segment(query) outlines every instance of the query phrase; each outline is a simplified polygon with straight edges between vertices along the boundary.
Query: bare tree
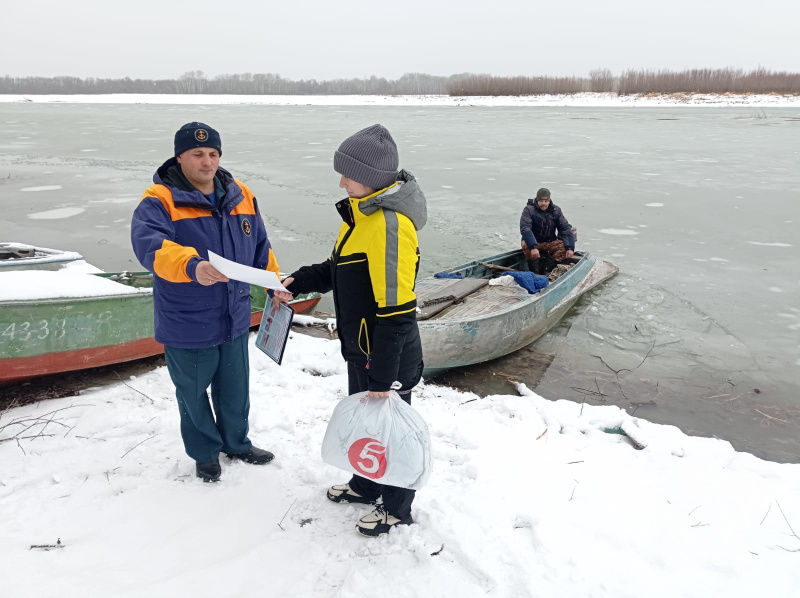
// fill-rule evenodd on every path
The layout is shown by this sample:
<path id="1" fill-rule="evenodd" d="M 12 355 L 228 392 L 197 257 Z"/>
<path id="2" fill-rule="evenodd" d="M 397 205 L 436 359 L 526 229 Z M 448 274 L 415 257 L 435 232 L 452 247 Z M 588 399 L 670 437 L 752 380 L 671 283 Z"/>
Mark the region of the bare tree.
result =
<path id="1" fill-rule="evenodd" d="M 603 69 L 599 68 L 592 70 L 589 74 L 590 84 L 590 88 L 592 92 L 600 93 L 605 92 L 614 92 L 614 74 L 608 69 Z"/>

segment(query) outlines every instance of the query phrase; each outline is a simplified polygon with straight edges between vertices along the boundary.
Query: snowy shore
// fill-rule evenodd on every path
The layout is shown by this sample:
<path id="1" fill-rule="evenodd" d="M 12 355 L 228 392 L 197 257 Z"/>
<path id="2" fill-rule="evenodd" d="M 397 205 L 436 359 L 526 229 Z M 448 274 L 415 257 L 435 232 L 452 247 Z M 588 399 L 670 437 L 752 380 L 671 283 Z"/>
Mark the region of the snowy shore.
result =
<path id="1" fill-rule="evenodd" d="M 337 342 L 293 333 L 282 367 L 251 347 L 251 439 L 276 453 L 276 461 L 261 468 L 223 459 L 223 481 L 216 485 L 201 484 L 182 448 L 172 384 L 165 367 L 109 387 L 87 390 L 80 396 L 9 409 L 0 419 L 0 479 L 0 586 L 4 597 L 244 596 L 521 597 L 785 597 L 796 596 L 800 575 L 800 465 L 767 462 L 733 450 L 726 441 L 685 436 L 679 429 L 633 418 L 616 407 L 548 401 L 519 386 L 520 395 L 482 398 L 426 383 L 416 390 L 414 404 L 429 424 L 434 446 L 434 471 L 429 485 L 419 492 L 412 511 L 418 525 L 393 530 L 387 538 L 368 539 L 355 534 L 354 523 L 368 507 L 335 505 L 325 498 L 325 487 L 346 480 L 347 475 L 321 462 L 320 447 L 327 421 L 337 400 L 346 394 L 346 374 Z M 64 548 L 48 551 L 29 549 L 32 544 L 54 544 L 59 537 Z M 624 429 L 644 448 L 638 451 L 627 436 L 605 432 Z M 8 440 L 28 426 L 24 440 Z"/>
<path id="2" fill-rule="evenodd" d="M 694 107 L 800 107 L 800 96 L 789 96 L 770 94 L 747 95 L 693 94 L 665 94 L 649 96 L 621 96 L 611 93 L 581 93 L 564 95 L 524 96 L 500 96 L 494 97 L 429 95 L 407 96 L 338 95 L 332 96 L 201 95 L 157 94 L 46 95 L 0 95 L 0 103 L 26 102 L 45 103 L 141 104 L 194 105 L 235 104 L 276 105 L 349 106 L 464 106 L 487 107 L 543 106 L 558 107 L 677 107 L 681 106 Z"/>

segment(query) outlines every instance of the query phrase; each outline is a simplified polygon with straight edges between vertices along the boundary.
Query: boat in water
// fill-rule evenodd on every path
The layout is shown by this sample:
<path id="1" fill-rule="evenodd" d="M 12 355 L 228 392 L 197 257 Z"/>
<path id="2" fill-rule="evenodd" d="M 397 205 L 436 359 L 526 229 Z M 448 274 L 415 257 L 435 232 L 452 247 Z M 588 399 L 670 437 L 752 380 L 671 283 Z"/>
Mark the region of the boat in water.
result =
<path id="1" fill-rule="evenodd" d="M 490 285 L 489 281 L 512 271 L 528 271 L 526 261 L 521 249 L 466 263 L 437 275 L 417 281 L 416 289 L 418 308 L 417 318 L 423 347 L 424 375 L 433 376 L 449 369 L 489 361 L 517 351 L 535 341 L 556 325 L 580 297 L 617 273 L 617 267 L 586 252 L 576 252 L 571 267 L 537 293 L 532 294 L 519 285 Z"/>
<path id="2" fill-rule="evenodd" d="M 3 244 L 23 253 L 22 257 L 6 257 L 0 260 L 0 384 L 64 372 L 114 364 L 164 353 L 164 346 L 154 340 L 153 278 L 150 272 L 105 273 L 86 263 L 80 254 L 32 247 L 33 252 L 18 244 Z M 259 325 L 267 298 L 265 289 L 250 285 L 251 327 Z M 319 302 L 322 295 L 314 293 L 296 296 L 290 303 L 297 314 L 309 311 Z"/>

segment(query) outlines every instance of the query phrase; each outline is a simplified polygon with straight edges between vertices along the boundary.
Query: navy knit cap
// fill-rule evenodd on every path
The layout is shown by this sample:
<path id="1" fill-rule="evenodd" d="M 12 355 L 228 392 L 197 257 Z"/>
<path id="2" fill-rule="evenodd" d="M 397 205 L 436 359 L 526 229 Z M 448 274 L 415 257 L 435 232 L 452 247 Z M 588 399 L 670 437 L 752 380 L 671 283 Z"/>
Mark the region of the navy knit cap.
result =
<path id="1" fill-rule="evenodd" d="M 374 189 L 382 189 L 391 185 L 397 180 L 399 161 L 397 146 L 388 130 L 380 124 L 376 124 L 362 130 L 347 138 L 339 147 L 334 156 L 334 170 L 340 174 L 356 182 Z"/>
<path id="2" fill-rule="evenodd" d="M 176 132 L 174 141 L 175 157 L 191 149 L 203 147 L 211 148 L 215 149 L 222 155 L 220 135 L 216 130 L 201 122 L 192 122 L 184 125 Z"/>

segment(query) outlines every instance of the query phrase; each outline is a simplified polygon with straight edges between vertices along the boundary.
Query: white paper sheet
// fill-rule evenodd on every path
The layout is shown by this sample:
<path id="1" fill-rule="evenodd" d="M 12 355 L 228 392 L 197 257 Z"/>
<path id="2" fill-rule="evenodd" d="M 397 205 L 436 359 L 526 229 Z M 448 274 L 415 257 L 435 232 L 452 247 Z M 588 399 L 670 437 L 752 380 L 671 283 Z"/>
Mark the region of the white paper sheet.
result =
<path id="1" fill-rule="evenodd" d="M 246 282 L 250 284 L 261 286 L 268 289 L 285 290 L 278 276 L 273 272 L 265 270 L 261 270 L 234 262 L 209 251 L 209 262 L 215 268 L 230 279 Z"/>

